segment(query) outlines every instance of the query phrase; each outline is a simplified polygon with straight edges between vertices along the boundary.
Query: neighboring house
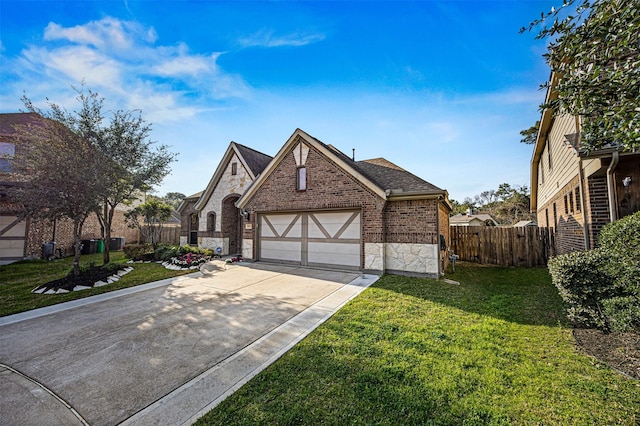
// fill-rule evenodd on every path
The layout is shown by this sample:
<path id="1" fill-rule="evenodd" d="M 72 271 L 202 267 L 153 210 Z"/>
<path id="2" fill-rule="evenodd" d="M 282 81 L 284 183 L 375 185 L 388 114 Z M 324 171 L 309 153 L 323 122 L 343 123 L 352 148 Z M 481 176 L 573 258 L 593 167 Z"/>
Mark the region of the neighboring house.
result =
<path id="1" fill-rule="evenodd" d="M 180 243 L 204 248 L 219 249 L 220 254 L 239 254 L 242 249 L 242 224 L 240 213 L 235 204 L 242 195 L 272 159 L 272 157 L 237 143 L 231 142 L 220 162 L 209 183 L 204 191 L 185 198 L 178 209 L 182 219 L 182 229 L 180 239 Z"/>
<path id="2" fill-rule="evenodd" d="M 604 225 L 640 210 L 640 153 L 622 153 L 614 144 L 588 154 L 580 145 L 580 118 L 568 115 L 553 116 L 553 111 L 545 109 L 542 114 L 539 130 L 531 162 L 531 210 L 536 213 L 538 226 L 554 228 L 556 236 L 556 252 L 560 254 L 593 248 L 599 233 Z M 557 81 L 557 75 L 552 74 L 546 102 L 556 96 L 553 88 Z"/>
<path id="3" fill-rule="evenodd" d="M 488 214 L 473 214 L 468 212 L 466 213 L 457 214 L 451 217 L 449 221 L 451 226 L 497 226 L 498 224 L 492 216 Z"/>
<path id="4" fill-rule="evenodd" d="M 236 203 L 243 216 L 242 254 L 244 258 L 297 265 L 327 267 L 378 273 L 386 272 L 410 275 L 437 277 L 442 274 L 446 258 L 445 249 L 448 242 L 450 205 L 447 191 L 439 188 L 382 158 L 356 162 L 332 146 L 325 144 L 297 128 L 277 154 Z"/>
<path id="5" fill-rule="evenodd" d="M 39 115 L 32 113 L 9 113 L 0 115 L 0 264 L 6 264 L 27 258 L 39 258 L 42 254 L 42 245 L 54 241 L 70 253 L 73 243 L 73 224 L 68 220 L 49 221 L 45 220 L 33 220 L 29 218 L 23 218 L 19 207 L 11 202 L 8 193 L 8 188 L 15 184 L 14 165 L 25 154 L 25 149 L 17 138 L 14 126 L 21 125 L 35 124 L 42 119 Z M 117 210 L 114 217 L 112 235 L 116 238 L 124 238 L 126 242 L 134 241 L 137 237 L 136 231 L 127 227 L 124 220 L 125 207 Z M 84 223 L 82 239 L 88 240 L 100 238 L 101 230 L 97 217 L 91 214 Z M 60 173 L 55 170 L 51 173 Z"/>
<path id="6" fill-rule="evenodd" d="M 511 226 L 515 228 L 518 227 L 536 227 L 538 226 L 536 222 L 535 221 L 527 220 L 522 220 L 518 222 L 515 224 Z"/>

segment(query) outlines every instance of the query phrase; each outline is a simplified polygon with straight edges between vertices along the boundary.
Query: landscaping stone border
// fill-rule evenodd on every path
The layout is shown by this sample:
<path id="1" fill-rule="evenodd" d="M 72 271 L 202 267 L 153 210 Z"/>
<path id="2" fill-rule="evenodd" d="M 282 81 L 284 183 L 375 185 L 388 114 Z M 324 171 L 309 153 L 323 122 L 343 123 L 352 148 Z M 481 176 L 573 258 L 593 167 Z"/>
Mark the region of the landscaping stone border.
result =
<path id="1" fill-rule="evenodd" d="M 130 272 L 135 268 L 132 267 L 127 267 L 123 269 L 118 271 L 114 274 L 106 278 L 106 281 L 102 281 L 102 280 L 95 282 L 93 286 L 88 286 L 76 285 L 73 289 L 73 291 L 79 291 L 111 284 L 117 281 L 123 276 Z M 44 287 L 39 287 L 31 291 L 32 293 L 49 295 L 54 294 L 61 294 L 68 293 L 71 291 L 64 289 L 60 289 L 56 290 L 50 289 L 46 291 Z"/>

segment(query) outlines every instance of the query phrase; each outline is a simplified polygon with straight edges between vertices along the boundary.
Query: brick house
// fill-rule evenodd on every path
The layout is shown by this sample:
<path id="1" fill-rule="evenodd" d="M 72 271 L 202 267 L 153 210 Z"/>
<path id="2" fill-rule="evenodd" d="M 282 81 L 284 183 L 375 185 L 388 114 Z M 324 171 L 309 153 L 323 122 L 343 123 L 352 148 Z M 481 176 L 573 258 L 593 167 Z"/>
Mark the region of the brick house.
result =
<path id="1" fill-rule="evenodd" d="M 224 255 L 241 253 L 242 247 L 242 234 L 240 213 L 235 204 L 241 196 L 272 159 L 272 157 L 237 143 L 231 142 L 205 190 L 185 198 L 177 210 L 181 216 L 181 226 L 180 245 L 187 244 L 204 248 L 219 249 L 219 253 Z"/>
<path id="2" fill-rule="evenodd" d="M 546 108 L 543 112 L 531 162 L 531 211 L 537 214 L 537 226 L 554 228 L 556 236 L 556 252 L 560 254 L 593 248 L 600 230 L 608 223 L 640 210 L 640 153 L 623 153 L 615 146 L 610 146 L 588 153 L 580 147 L 580 118 L 568 115 L 553 116 L 553 111 Z M 550 101 L 555 95 L 553 88 L 558 78 L 557 74 L 552 74 L 546 102 Z"/>
<path id="3" fill-rule="evenodd" d="M 377 273 L 387 272 L 408 275 L 437 277 L 444 272 L 445 248 L 449 239 L 449 214 L 451 210 L 447 191 L 439 188 L 382 158 L 356 162 L 332 146 L 325 144 L 301 130 L 297 129 L 267 166 L 235 203 L 242 214 L 242 254 L 245 259 L 260 260 L 307 266 L 329 267 Z"/>
<path id="4" fill-rule="evenodd" d="M 45 220 L 34 220 L 28 217 L 24 218 L 19 207 L 12 203 L 8 195 L 8 188 L 16 183 L 13 167 L 15 161 L 19 161 L 26 151 L 16 136 L 15 126 L 21 125 L 36 124 L 41 117 L 33 113 L 6 113 L 0 115 L 0 264 L 6 264 L 27 258 L 39 258 L 42 254 L 42 245 L 54 241 L 68 252 L 72 251 L 73 239 L 73 224 L 68 220 L 49 221 Z M 125 238 L 126 242 L 136 241 L 138 237 L 137 231 L 127 227 L 124 221 L 125 208 L 117 210 L 114 217 L 112 235 L 119 238 Z M 82 238 L 88 240 L 100 238 L 101 234 L 100 224 L 96 216 L 92 213 L 85 221 Z"/>

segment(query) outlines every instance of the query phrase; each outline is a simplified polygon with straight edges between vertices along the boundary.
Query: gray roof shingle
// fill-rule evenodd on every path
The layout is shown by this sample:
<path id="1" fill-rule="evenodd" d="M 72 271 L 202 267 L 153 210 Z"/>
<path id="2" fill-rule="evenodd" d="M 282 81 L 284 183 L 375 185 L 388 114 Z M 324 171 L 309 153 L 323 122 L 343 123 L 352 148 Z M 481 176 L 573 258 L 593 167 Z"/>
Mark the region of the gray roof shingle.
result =
<path id="1" fill-rule="evenodd" d="M 255 177 L 262 173 L 262 172 L 271 161 L 272 157 L 262 153 L 253 149 L 240 144 L 234 142 L 240 153 L 251 170 Z"/>
<path id="2" fill-rule="evenodd" d="M 332 145 L 327 145 L 315 138 L 313 139 L 337 155 L 346 163 L 384 190 L 389 190 L 398 193 L 432 193 L 445 192 L 444 190 L 420 178 L 391 162 L 383 158 L 378 158 L 367 160 L 355 161 Z"/>

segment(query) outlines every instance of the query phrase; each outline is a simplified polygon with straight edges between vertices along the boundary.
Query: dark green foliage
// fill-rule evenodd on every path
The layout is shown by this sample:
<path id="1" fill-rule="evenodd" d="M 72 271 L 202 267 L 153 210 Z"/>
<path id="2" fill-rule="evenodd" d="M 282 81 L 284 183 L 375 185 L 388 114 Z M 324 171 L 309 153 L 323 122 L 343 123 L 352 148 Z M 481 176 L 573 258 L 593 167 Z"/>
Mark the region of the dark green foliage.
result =
<path id="1" fill-rule="evenodd" d="M 576 325 L 608 329 L 608 321 L 603 311 L 602 301 L 612 297 L 612 278 L 604 271 L 604 266 L 608 260 L 601 250 L 592 250 L 594 251 L 575 252 L 553 258 L 549 261 L 548 267 L 554 283 L 567 306 L 567 315 L 570 321 Z"/>
<path id="2" fill-rule="evenodd" d="M 154 250 L 154 259 L 160 261 L 167 261 L 174 257 L 180 256 L 180 247 L 178 246 L 161 244 Z"/>
<path id="3" fill-rule="evenodd" d="M 153 246 L 150 244 L 128 244 L 123 247 L 123 251 L 126 258 L 137 261 L 142 260 L 148 260 L 149 256 L 153 257 Z"/>
<path id="4" fill-rule="evenodd" d="M 198 247 L 194 247 L 187 245 L 182 246 L 172 245 L 160 244 L 154 249 L 151 244 L 128 244 L 123 249 L 126 258 L 138 261 L 154 260 L 159 261 L 168 261 L 173 258 L 189 253 L 213 257 L 214 254 L 212 250 Z"/>
<path id="5" fill-rule="evenodd" d="M 553 280 L 567 306 L 568 317 L 574 324 L 584 326 L 593 326 L 605 331 L 619 331 L 640 330 L 640 212 L 605 226 L 601 232 L 599 239 L 599 248 L 593 251 L 570 253 L 550 260 L 549 269 Z"/>

